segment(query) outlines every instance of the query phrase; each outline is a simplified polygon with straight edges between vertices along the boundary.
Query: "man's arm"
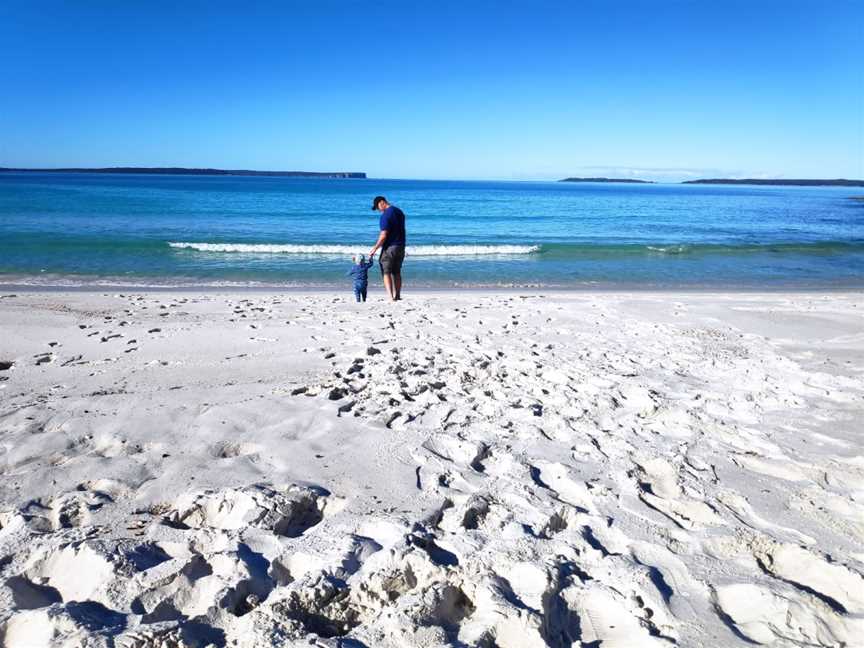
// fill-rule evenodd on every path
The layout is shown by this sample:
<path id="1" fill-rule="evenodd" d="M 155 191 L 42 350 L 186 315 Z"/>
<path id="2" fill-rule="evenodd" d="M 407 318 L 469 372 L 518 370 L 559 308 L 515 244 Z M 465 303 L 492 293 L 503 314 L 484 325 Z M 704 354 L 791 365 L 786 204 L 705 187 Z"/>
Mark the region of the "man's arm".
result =
<path id="1" fill-rule="evenodd" d="M 375 244 L 370 251 L 368 256 L 372 257 L 376 252 L 383 244 L 387 237 L 387 230 L 381 230 L 378 238 Z"/>

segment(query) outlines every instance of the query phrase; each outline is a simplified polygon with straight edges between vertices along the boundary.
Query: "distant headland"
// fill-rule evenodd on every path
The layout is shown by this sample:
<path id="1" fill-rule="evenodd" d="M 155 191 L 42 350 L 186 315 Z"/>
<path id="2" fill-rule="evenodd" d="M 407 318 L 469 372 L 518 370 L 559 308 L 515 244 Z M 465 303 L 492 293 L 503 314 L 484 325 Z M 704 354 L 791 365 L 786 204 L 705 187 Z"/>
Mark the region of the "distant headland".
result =
<path id="1" fill-rule="evenodd" d="M 714 178 L 710 179 L 700 179 L 684 181 L 679 184 L 752 185 L 799 186 L 830 186 L 853 187 L 864 187 L 864 180 L 834 179 L 747 179 Z M 639 179 L 627 178 L 587 177 L 571 177 L 560 180 L 559 182 L 606 183 L 628 183 L 653 184 L 653 182 Z"/>
<path id="2" fill-rule="evenodd" d="M 206 168 L 156 167 L 119 167 L 97 168 L 44 168 L 40 169 L 20 168 L 6 168 L 0 167 L 0 173 L 89 173 L 112 174 L 144 174 L 167 175 L 204 175 L 227 176 L 269 176 L 292 177 L 331 178 L 366 178 L 366 173 L 360 172 L 328 172 L 229 170 Z"/>
<path id="3" fill-rule="evenodd" d="M 864 180 L 832 179 L 700 179 L 685 181 L 681 184 L 721 184 L 744 185 L 770 185 L 793 186 L 831 186 L 860 187 L 864 186 Z"/>
<path id="4" fill-rule="evenodd" d="M 574 182 L 597 183 L 637 183 L 650 184 L 653 182 L 639 179 L 623 179 L 600 177 L 591 178 L 573 177 L 560 180 L 560 182 Z"/>

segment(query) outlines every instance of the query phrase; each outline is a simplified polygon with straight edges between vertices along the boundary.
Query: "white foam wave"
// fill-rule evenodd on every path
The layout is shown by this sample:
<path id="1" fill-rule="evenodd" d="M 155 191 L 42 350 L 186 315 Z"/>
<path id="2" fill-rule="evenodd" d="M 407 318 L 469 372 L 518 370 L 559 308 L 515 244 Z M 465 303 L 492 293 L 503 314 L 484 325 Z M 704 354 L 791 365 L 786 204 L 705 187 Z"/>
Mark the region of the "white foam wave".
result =
<path id="1" fill-rule="evenodd" d="M 169 242 L 170 247 L 180 249 L 189 249 L 204 252 L 268 254 L 343 255 L 360 254 L 368 252 L 369 246 L 350 245 L 267 244 L 216 243 Z M 541 249 L 539 245 L 418 245 L 406 247 L 406 255 L 415 256 L 466 256 L 489 255 L 516 255 L 536 253 Z"/>
<path id="2" fill-rule="evenodd" d="M 689 251 L 689 247 L 685 245 L 657 246 L 653 246 L 649 245 L 646 246 L 648 250 L 665 254 L 683 254 Z"/>

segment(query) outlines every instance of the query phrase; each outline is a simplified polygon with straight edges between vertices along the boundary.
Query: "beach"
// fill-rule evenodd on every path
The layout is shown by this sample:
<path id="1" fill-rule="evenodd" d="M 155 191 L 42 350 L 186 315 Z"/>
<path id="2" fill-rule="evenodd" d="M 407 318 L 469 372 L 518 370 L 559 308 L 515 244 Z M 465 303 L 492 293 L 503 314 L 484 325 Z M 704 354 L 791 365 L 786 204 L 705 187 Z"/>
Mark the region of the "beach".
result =
<path id="1" fill-rule="evenodd" d="M 492 290 L 407 292 L 403 302 L 387 304 L 374 284 L 367 304 L 355 304 L 349 291 L 3 291 L 0 304 L 0 641 L 5 647 L 72 646 L 500 646 L 854 646 L 864 637 L 864 459 L 864 294 L 859 291 L 613 291 Z"/>

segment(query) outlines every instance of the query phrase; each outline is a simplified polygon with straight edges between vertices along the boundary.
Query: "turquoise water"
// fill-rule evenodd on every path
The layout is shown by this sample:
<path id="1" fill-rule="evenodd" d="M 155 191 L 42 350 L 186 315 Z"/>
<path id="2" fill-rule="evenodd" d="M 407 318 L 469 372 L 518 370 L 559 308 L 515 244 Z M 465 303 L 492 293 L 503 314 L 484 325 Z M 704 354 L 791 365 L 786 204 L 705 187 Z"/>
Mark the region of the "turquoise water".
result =
<path id="1" fill-rule="evenodd" d="M 773 187 L 379 180 L 334 180 L 289 178 L 70 174 L 0 174 L 0 282 L 7 284 L 80 285 L 322 285 L 347 287 L 351 251 L 367 252 L 377 234 L 377 214 L 369 209 L 372 196 L 382 193 L 406 212 L 409 244 L 404 273 L 408 285 L 667 287 L 864 287 L 864 201 L 851 199 L 862 189 Z"/>

